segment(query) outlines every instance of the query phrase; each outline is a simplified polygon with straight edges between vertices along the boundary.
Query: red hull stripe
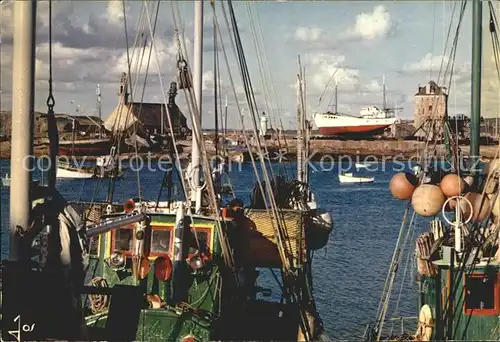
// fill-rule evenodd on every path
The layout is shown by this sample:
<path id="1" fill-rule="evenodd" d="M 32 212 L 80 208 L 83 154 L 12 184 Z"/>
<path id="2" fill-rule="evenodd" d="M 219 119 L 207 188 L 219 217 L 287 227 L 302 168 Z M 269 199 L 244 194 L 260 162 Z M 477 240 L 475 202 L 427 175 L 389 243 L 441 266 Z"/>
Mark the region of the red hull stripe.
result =
<path id="1" fill-rule="evenodd" d="M 320 134 L 327 135 L 332 135 L 352 133 L 367 133 L 383 129 L 388 127 L 391 125 L 368 125 L 364 126 L 351 126 L 329 127 L 319 127 Z"/>
<path id="2" fill-rule="evenodd" d="M 101 146 L 102 147 L 76 147 L 76 145 L 74 149 L 75 153 L 83 153 L 98 152 L 102 152 L 106 150 L 106 148 Z M 70 155 L 72 151 L 72 147 L 60 147 L 59 150 L 60 154 L 69 155 Z"/>

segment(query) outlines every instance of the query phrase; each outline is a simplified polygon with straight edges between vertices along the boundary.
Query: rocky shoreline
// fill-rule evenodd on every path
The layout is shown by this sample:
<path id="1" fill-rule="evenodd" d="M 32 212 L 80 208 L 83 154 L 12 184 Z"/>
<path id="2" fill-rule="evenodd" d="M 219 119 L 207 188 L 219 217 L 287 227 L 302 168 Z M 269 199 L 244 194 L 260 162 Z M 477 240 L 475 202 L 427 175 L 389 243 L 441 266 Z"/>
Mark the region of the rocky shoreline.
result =
<path id="1" fill-rule="evenodd" d="M 425 143 L 417 141 L 393 140 L 311 140 L 311 161 L 332 160 L 339 161 L 343 158 L 362 162 L 379 161 L 404 161 L 417 159 L 420 155 Z M 282 153 L 278 152 L 280 148 L 274 143 L 268 143 L 266 147 L 273 152 L 269 152 L 269 159 L 278 161 L 279 159 L 292 161 L 296 159 L 296 140 L 287 140 L 288 152 Z M 494 157 L 498 147 L 496 144 L 489 146 L 481 146 L 481 157 L 485 159 L 490 159 Z M 0 144 L 0 159 L 9 159 L 11 145 L 9 141 L 2 141 Z M 37 157 L 46 156 L 48 152 L 47 146 L 41 145 L 34 145 L 34 155 Z M 152 159 L 167 158 L 167 155 L 162 153 L 140 153 L 139 156 Z M 188 158 L 190 149 L 187 143 L 183 141 L 183 152 L 180 158 Z M 437 145 L 437 153 L 439 158 L 444 156 L 444 145 Z M 84 157 L 76 157 L 76 159 L 84 159 L 90 161 L 95 160 L 98 156 L 86 156 Z M 134 158 L 134 153 L 121 154 L 122 159 Z M 207 148 L 208 155 L 212 157 L 216 155 L 213 148 Z M 468 146 L 460 146 L 464 153 L 468 155 Z M 247 152 L 244 161 L 250 160 Z M 283 142 L 280 149 L 284 149 Z"/>

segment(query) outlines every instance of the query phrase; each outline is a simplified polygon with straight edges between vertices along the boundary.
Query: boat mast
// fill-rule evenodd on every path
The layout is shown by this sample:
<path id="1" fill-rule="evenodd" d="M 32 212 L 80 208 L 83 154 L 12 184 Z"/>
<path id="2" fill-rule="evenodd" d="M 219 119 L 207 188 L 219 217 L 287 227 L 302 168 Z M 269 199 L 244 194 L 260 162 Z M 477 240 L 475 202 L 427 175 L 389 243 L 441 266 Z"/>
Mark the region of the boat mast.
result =
<path id="1" fill-rule="evenodd" d="M 227 95 L 226 93 L 225 101 L 224 118 L 224 145 L 225 147 L 227 136 L 227 114 L 228 114 L 227 110 L 228 104 Z"/>
<path id="2" fill-rule="evenodd" d="M 97 98 L 97 105 L 99 121 L 99 138 L 102 138 L 102 119 L 101 100 L 101 95 L 100 86 L 101 85 L 97 84 L 96 92 Z"/>
<path id="3" fill-rule="evenodd" d="M 334 113 L 337 114 L 338 112 L 338 79 L 336 76 L 335 81 L 335 109 Z"/>
<path id="4" fill-rule="evenodd" d="M 12 261 L 19 260 L 18 230 L 27 231 L 29 227 L 29 219 L 31 211 L 30 185 L 32 177 L 31 168 L 33 147 L 34 86 L 35 48 L 36 13 L 36 1 L 15 1 L 13 11 L 14 16 L 13 21 L 14 26 L 13 37 L 13 77 L 12 86 L 14 90 L 12 97 L 12 139 L 11 162 L 11 175 L 16 175 L 10 179 L 10 256 Z M 28 137 L 25 136 L 27 127 L 29 131 Z"/>
<path id="5" fill-rule="evenodd" d="M 306 80 L 305 82 L 306 74 L 306 70 L 304 66 L 302 70 L 301 81 L 302 85 L 301 90 L 302 88 L 301 104 L 302 102 L 301 120 L 303 136 L 303 148 L 302 157 L 303 159 L 302 164 L 304 174 L 302 182 L 309 183 L 309 169 L 307 161 L 309 150 L 308 152 L 309 144 L 309 126 L 306 119 L 307 111 L 307 107 L 306 100 L 307 102 L 306 89 Z"/>
<path id="6" fill-rule="evenodd" d="M 482 4 L 481 0 L 473 0 L 472 9 L 473 18 L 472 23 L 472 53 L 471 98 L 471 112 L 470 135 L 470 154 L 472 165 L 474 165 L 475 160 L 480 156 L 480 128 L 481 106 L 481 87 L 482 49 Z"/>
<path id="7" fill-rule="evenodd" d="M 300 56 L 298 56 L 299 72 L 297 75 L 297 181 L 302 182 L 304 177 L 303 160 L 303 132 L 302 127 L 303 129 L 302 120 L 302 78 L 301 80 L 302 69 L 300 61 Z"/>
<path id="8" fill-rule="evenodd" d="M 202 121 L 202 84 L 203 62 L 203 18 L 204 0 L 194 1 L 194 52 L 193 75 L 193 88 L 195 95 L 196 106 L 200 119 L 200 126 Z M 191 194 L 191 202 L 195 203 L 196 212 L 199 212 L 201 205 L 201 196 L 198 196 L 200 179 L 200 148 L 198 141 L 201 137 L 201 127 L 197 127 L 196 118 L 193 121 L 192 148 L 192 174 L 191 183 L 194 188 Z"/>
<path id="9" fill-rule="evenodd" d="M 386 98 L 386 89 L 385 78 L 385 74 L 383 74 L 383 106 L 382 110 L 385 111 L 387 109 Z"/>

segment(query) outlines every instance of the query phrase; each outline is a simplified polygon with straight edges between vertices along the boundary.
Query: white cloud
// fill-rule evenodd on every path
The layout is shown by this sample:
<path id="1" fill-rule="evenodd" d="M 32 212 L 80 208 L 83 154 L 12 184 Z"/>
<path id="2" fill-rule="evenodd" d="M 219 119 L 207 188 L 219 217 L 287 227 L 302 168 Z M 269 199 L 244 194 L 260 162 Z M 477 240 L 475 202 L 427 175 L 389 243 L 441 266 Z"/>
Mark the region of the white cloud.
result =
<path id="1" fill-rule="evenodd" d="M 371 80 L 366 86 L 365 84 L 365 89 L 369 92 L 375 93 L 384 91 L 383 90 L 383 84 L 377 80 Z"/>
<path id="2" fill-rule="evenodd" d="M 108 0 L 108 2 L 106 14 L 107 19 L 109 23 L 117 25 L 122 23 L 124 18 L 123 11 L 123 2 L 120 0 Z"/>
<path id="3" fill-rule="evenodd" d="M 427 53 L 423 58 L 416 62 L 407 63 L 403 65 L 402 71 L 409 74 L 426 74 L 431 73 L 431 77 L 435 79 L 436 82 L 448 84 L 451 68 L 450 60 L 449 56 L 443 55 L 432 55 L 431 53 Z M 470 82 L 471 66 L 471 62 L 466 62 L 462 63 L 455 61 L 452 78 L 453 78 L 453 82 L 458 83 Z"/>
<path id="4" fill-rule="evenodd" d="M 310 54 L 306 55 L 306 62 L 310 70 L 308 72 L 308 81 L 314 90 L 321 92 L 324 90 L 328 83 L 332 81 L 332 77 L 338 81 L 340 87 L 346 91 L 356 91 L 359 86 L 359 70 L 345 67 L 345 62 L 346 58 L 342 55 L 338 56 L 333 55 L 329 55 L 325 53 L 317 53 L 315 54 Z"/>
<path id="5" fill-rule="evenodd" d="M 296 28 L 293 38 L 297 41 L 306 42 L 314 42 L 319 40 L 324 34 L 324 30 L 321 29 L 316 27 L 306 27 L 300 26 Z"/>
<path id="6" fill-rule="evenodd" d="M 392 27 L 392 23 L 390 14 L 383 5 L 377 5 L 371 13 L 361 13 L 357 15 L 355 25 L 342 34 L 344 39 L 359 39 L 367 41 L 372 41 L 377 39 L 384 38 L 388 36 Z"/>
<path id="7" fill-rule="evenodd" d="M 434 71 L 439 72 L 440 68 L 443 63 L 443 71 L 447 64 L 448 64 L 449 60 L 448 56 L 438 55 L 432 55 L 431 53 L 427 53 L 422 59 L 416 62 L 410 63 L 406 63 L 403 67 L 403 72 L 425 72 Z"/>

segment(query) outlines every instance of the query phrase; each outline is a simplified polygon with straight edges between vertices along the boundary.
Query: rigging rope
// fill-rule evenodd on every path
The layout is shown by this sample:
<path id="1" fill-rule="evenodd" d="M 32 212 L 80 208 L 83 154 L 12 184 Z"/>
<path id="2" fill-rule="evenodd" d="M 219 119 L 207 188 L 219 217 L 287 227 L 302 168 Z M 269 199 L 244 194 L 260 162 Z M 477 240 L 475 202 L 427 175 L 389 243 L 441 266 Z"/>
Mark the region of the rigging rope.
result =
<path id="1" fill-rule="evenodd" d="M 286 234 L 286 229 L 283 228 L 282 223 L 274 198 L 270 184 L 270 180 L 259 140 L 257 140 L 258 144 L 257 145 L 262 172 L 271 208 L 272 216 L 270 213 L 271 223 L 276 233 L 279 251 L 282 262 L 287 272 L 290 272 L 292 263 L 291 257 L 285 248 Z M 238 33 L 234 17 L 234 11 L 230 0 L 228 4 L 232 13 L 233 32 L 236 38 Z M 258 172 L 251 152 L 250 155 L 259 187 L 263 187 L 259 179 Z M 242 126 L 243 135 L 248 146 L 249 146 L 245 128 L 244 121 L 241 115 L 241 110 L 239 110 L 240 114 L 240 119 Z M 222 4 L 223 12 L 226 23 L 229 29 L 231 26 L 228 19 L 224 4 Z M 248 87 L 246 87 L 246 94 L 247 104 L 250 108 L 251 99 L 248 93 Z M 256 130 L 257 132 L 255 117 L 252 119 L 254 135 L 257 136 Z M 237 52 L 233 42 L 231 39 L 232 46 L 236 55 L 242 54 L 241 47 L 238 49 L 239 53 Z M 229 63 L 225 51 L 224 44 L 221 44 L 225 56 L 227 68 L 229 69 Z M 235 97 L 237 100 L 237 96 L 232 78 L 230 77 Z M 246 80 L 244 70 L 240 70 L 244 81 Z M 244 66 L 241 60 L 240 69 Z M 212 5 L 213 10 L 215 16 L 215 7 Z M 219 34 L 219 38 L 221 37 L 220 30 L 218 27 Z M 266 209 L 269 213 L 268 207 L 266 202 Z M 262 193 L 265 194 L 263 188 L 261 188 Z M 238 108 L 239 106 L 238 101 L 236 100 Z"/>
<path id="2" fill-rule="evenodd" d="M 266 50 L 262 51 L 259 43 L 262 42 L 262 44 L 265 48 L 265 44 L 263 41 L 262 33 L 260 27 L 260 22 L 257 18 L 257 25 L 259 29 L 260 37 L 260 42 L 257 38 L 257 33 L 256 33 L 252 11 L 250 4 L 247 1 L 247 11 L 251 28 L 252 36 L 258 62 L 260 77 L 261 75 L 261 83 L 264 93 L 264 98 L 266 109 L 271 121 L 271 126 L 278 128 L 279 126 L 277 125 L 274 111 L 274 107 L 277 107 L 277 102 L 276 98 L 274 100 L 275 101 L 274 106 L 271 100 L 271 94 L 276 97 L 272 78 L 268 64 L 267 69 L 269 76 L 269 80 L 266 79 L 266 74 L 264 73 L 265 65 L 262 56 L 263 55 L 267 62 Z M 282 146 L 281 145 L 280 136 L 277 140 L 279 150 L 281 151 Z M 287 170 L 286 165 L 289 164 L 285 161 L 284 175 L 287 177 Z M 278 174 L 281 174 L 281 168 L 278 168 Z M 278 166 L 280 166 L 282 162 L 280 159 Z M 269 88 L 269 82 L 271 85 L 271 91 Z"/>
<path id="3" fill-rule="evenodd" d="M 59 153 L 59 138 L 55 116 L 54 112 L 55 100 L 53 94 L 53 81 L 52 74 L 53 70 L 52 51 L 52 1 L 49 1 L 48 11 L 49 11 L 48 17 L 49 17 L 48 29 L 49 61 L 49 80 L 48 78 L 49 94 L 46 103 L 48 108 L 47 115 L 47 124 L 49 143 L 50 168 L 48 171 L 48 186 L 51 191 L 55 191 L 57 168 L 57 156 Z"/>
<path id="4" fill-rule="evenodd" d="M 195 142 L 198 146 L 201 153 L 200 161 L 204 174 L 206 175 L 205 180 L 209 197 L 210 205 L 212 207 L 213 213 L 218 223 L 216 226 L 221 242 L 221 247 L 224 260 L 227 266 L 232 268 L 234 265 L 234 258 L 230 250 L 226 233 L 224 232 L 221 223 L 221 218 L 219 210 L 219 204 L 215 192 L 215 187 L 212 179 L 210 176 L 211 170 L 206 150 L 204 147 L 204 139 L 201 133 L 201 114 L 194 98 L 194 94 L 188 89 L 183 89 L 186 99 L 192 115 L 193 128 L 196 130 L 193 133 L 195 137 Z M 190 80 L 192 79 L 192 75 L 188 61 L 187 70 Z M 174 27 L 178 33 L 178 27 L 174 10 Z M 185 47 L 184 40 L 183 42 L 177 34 L 179 46 L 182 42 L 182 47 Z M 236 280 L 238 282 L 237 277 Z"/>
<path id="5" fill-rule="evenodd" d="M 131 61 L 129 49 L 128 34 L 126 12 L 125 0 L 122 0 L 122 4 L 125 36 L 126 44 L 126 48 L 127 64 L 128 74 L 127 76 L 129 84 L 132 85 L 131 66 Z M 142 207 L 142 195 L 140 177 L 140 171 L 137 167 L 136 173 L 136 177 L 138 189 L 138 197 L 141 209 Z M 138 150 L 137 139 L 134 139 L 134 143 L 135 155 L 138 156 Z M 136 137 L 137 135 L 137 121 L 133 123 L 133 132 Z M 133 96 L 134 90 L 133 88 L 130 94 L 130 99 L 133 104 Z M 128 114 L 130 113 L 132 105 L 128 108 L 127 119 L 128 123 Z M 145 7 L 147 11 L 147 4 Z M 149 20 L 149 14 L 148 17 Z"/>
<path id="6" fill-rule="evenodd" d="M 231 19 L 232 29 L 237 51 L 236 55 L 239 63 L 239 67 L 243 82 L 243 86 L 244 86 L 247 105 L 249 109 L 252 125 L 254 137 L 259 155 L 259 159 L 261 160 L 262 172 L 267 174 L 268 172 L 265 161 L 267 160 L 269 168 L 269 172 L 273 175 L 273 170 L 268 151 L 267 145 L 264 141 L 264 148 L 265 154 L 262 156 L 262 144 L 258 132 L 257 116 L 259 112 L 249 72 L 238 27 L 234 10 L 231 0 L 229 0 L 228 3 L 230 17 Z"/>

